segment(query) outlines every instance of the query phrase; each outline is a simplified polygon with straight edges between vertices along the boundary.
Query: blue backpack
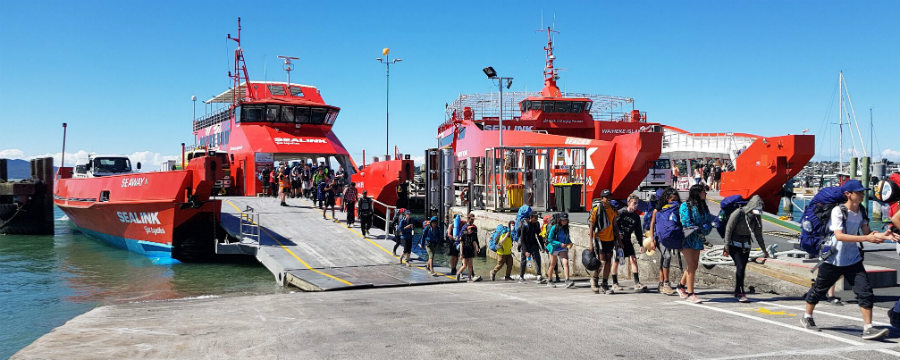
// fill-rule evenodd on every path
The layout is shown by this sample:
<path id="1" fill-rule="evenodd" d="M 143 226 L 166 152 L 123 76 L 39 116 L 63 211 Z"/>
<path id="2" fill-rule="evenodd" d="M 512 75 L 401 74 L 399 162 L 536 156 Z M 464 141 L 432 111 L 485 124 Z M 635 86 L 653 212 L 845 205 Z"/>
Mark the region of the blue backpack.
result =
<path id="1" fill-rule="evenodd" d="M 453 221 L 453 238 L 456 239 L 460 237 L 461 233 L 461 227 L 462 223 L 461 216 L 460 214 L 456 214 Z"/>
<path id="2" fill-rule="evenodd" d="M 511 234 L 513 242 L 518 242 L 519 238 L 519 232 L 523 224 L 526 224 L 533 210 L 526 204 L 521 207 L 518 211 L 515 223 L 511 230 Z"/>
<path id="3" fill-rule="evenodd" d="M 667 249 L 681 249 L 683 245 L 684 237 L 683 227 L 680 220 L 679 209 L 678 202 L 674 202 L 667 205 L 657 212 L 655 224 L 655 234 L 659 242 Z"/>
<path id="4" fill-rule="evenodd" d="M 644 215 L 642 219 L 642 226 L 644 231 L 646 231 L 650 230 L 650 225 L 652 218 L 653 213 L 653 209 L 650 209 L 644 213 Z"/>
<path id="5" fill-rule="evenodd" d="M 718 214 L 718 218 L 715 225 L 717 230 L 721 237 L 725 237 L 725 230 L 730 215 L 736 210 L 744 206 L 748 203 L 748 200 L 743 199 L 740 195 L 732 195 L 723 199 L 720 204 L 721 211 Z"/>
<path id="6" fill-rule="evenodd" d="M 498 247 L 501 236 L 509 232 L 509 227 L 502 225 L 497 225 L 496 229 L 492 232 L 491 237 L 489 241 L 488 246 L 490 250 L 496 252 Z"/>
<path id="7" fill-rule="evenodd" d="M 823 189 L 815 195 L 805 209 L 801 219 L 801 226 L 800 243 L 801 249 L 805 251 L 812 256 L 818 256 L 822 250 L 822 244 L 831 238 L 833 231 L 829 230 L 828 225 L 833 207 L 840 206 L 846 220 L 847 214 L 847 210 L 843 205 L 847 200 L 840 187 L 829 187 Z M 868 221 L 868 216 L 865 208 L 861 206 L 861 209 L 864 223 Z"/>

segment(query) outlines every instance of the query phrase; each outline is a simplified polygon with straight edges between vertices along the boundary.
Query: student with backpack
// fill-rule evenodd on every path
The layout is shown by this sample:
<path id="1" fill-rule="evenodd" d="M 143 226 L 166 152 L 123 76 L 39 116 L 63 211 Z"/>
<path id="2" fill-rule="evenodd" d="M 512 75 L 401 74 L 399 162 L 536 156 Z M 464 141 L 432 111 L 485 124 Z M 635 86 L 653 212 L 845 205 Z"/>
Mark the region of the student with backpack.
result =
<path id="1" fill-rule="evenodd" d="M 712 229 L 711 218 L 706 201 L 707 190 L 705 185 L 700 184 L 689 187 L 688 200 L 680 205 L 679 212 L 679 219 L 684 230 L 684 242 L 681 250 L 688 267 L 684 270 L 676 290 L 679 296 L 694 303 L 700 303 L 704 301 L 695 295 L 694 288 L 696 273 L 698 268 L 700 251 L 704 249 L 705 237 Z"/>
<path id="2" fill-rule="evenodd" d="M 323 219 L 326 219 L 326 211 L 330 208 L 333 221 L 338 221 L 335 217 L 335 185 L 333 180 L 327 180 L 322 183 L 326 183 L 323 190 L 324 204 L 323 209 Z"/>
<path id="3" fill-rule="evenodd" d="M 631 239 L 633 234 L 636 239 L 638 244 L 642 244 L 643 240 L 643 234 L 640 216 L 637 213 L 639 198 L 633 194 L 627 198 L 627 206 L 618 210 L 617 224 L 620 234 L 620 242 L 619 246 L 622 250 L 622 254 L 627 260 L 633 271 L 634 291 L 639 292 L 644 292 L 648 289 L 640 283 L 635 250 Z M 618 282 L 617 272 L 619 262 L 613 261 L 611 270 L 613 283 L 613 290 L 619 291 L 622 289 Z"/>
<path id="4" fill-rule="evenodd" d="M 872 327 L 872 310 L 874 295 L 865 270 L 859 245 L 863 242 L 882 243 L 887 240 L 899 241 L 900 236 L 889 231 L 882 233 L 872 231 L 869 227 L 866 209 L 861 205 L 866 189 L 858 180 L 849 180 L 839 188 L 846 200 L 841 204 L 823 205 L 832 207 L 827 229 L 832 233 L 827 236 L 827 242 L 817 246 L 824 259 L 820 265 L 816 279 L 806 296 L 806 310 L 801 322 L 805 329 L 819 330 L 813 319 L 813 312 L 819 300 L 841 276 L 850 284 L 857 298 L 862 315 L 863 325 L 862 338 L 868 340 L 878 339 L 885 336 L 890 331 L 886 328 L 878 329 Z M 801 234 L 801 245 L 809 242 L 809 234 Z M 814 204 L 816 196 L 810 205 L 821 209 L 822 204 Z M 803 226 L 809 229 L 805 213 Z M 827 188 L 822 191 L 834 191 Z"/>
<path id="5" fill-rule="evenodd" d="M 405 208 L 398 208 L 391 222 L 391 228 L 393 232 L 393 239 L 395 244 L 392 250 L 393 255 L 397 256 L 396 252 L 398 248 L 402 245 L 401 233 L 400 232 L 401 228 L 400 228 L 399 224 L 405 214 L 406 210 Z"/>
<path id="6" fill-rule="evenodd" d="M 360 227 L 363 237 L 368 237 L 369 230 L 372 225 L 373 207 L 372 199 L 367 196 L 367 192 L 368 191 L 364 190 L 361 197 L 359 198 L 357 207 L 359 209 Z"/>
<path id="7" fill-rule="evenodd" d="M 608 286 L 608 280 L 610 273 L 613 254 L 617 242 L 621 240 L 617 224 L 617 213 L 610 203 L 609 197 L 612 193 L 607 189 L 602 189 L 599 201 L 594 203 L 591 209 L 589 217 L 589 226 L 590 252 L 599 255 L 602 265 L 593 271 L 591 279 L 591 288 L 594 293 L 598 293 L 602 290 L 606 294 L 614 294 L 614 290 Z M 602 269 L 603 281 L 598 288 L 598 277 Z M 595 247 L 595 243 L 599 243 L 599 247 Z M 594 250 L 600 250 L 599 254 Z"/>
<path id="8" fill-rule="evenodd" d="M 497 258 L 497 263 L 490 273 L 491 281 L 495 281 L 496 275 L 505 265 L 506 268 L 506 274 L 503 281 L 512 281 L 511 274 L 513 262 L 512 253 L 512 229 L 515 225 L 515 222 L 510 222 L 506 232 L 500 234 L 496 242 L 494 251 L 496 252 Z"/>
<path id="9" fill-rule="evenodd" d="M 439 276 L 434 270 L 433 262 L 436 251 L 440 245 L 442 238 L 443 232 L 440 227 L 437 216 L 433 216 L 424 225 L 424 229 L 419 247 L 425 249 L 428 257 L 426 268 L 432 276 L 436 277 Z"/>
<path id="10" fill-rule="evenodd" d="M 342 202 L 344 209 L 346 212 L 346 218 L 347 226 L 350 227 L 354 225 L 355 221 L 356 210 L 355 207 L 358 195 L 356 187 L 355 182 L 351 182 L 349 186 L 344 190 L 342 197 Z"/>
<path id="11" fill-rule="evenodd" d="M 556 272 L 557 278 L 559 271 L 556 266 L 559 261 L 563 266 L 566 288 L 570 288 L 574 287 L 574 283 L 569 280 L 570 271 L 568 257 L 568 251 L 572 243 L 569 235 L 568 214 L 564 212 L 558 214 L 556 221 L 551 221 L 551 223 L 547 238 L 547 250 L 551 253 L 550 262 L 548 269 L 548 287 L 557 287 L 552 278 L 552 273 Z"/>
<path id="12" fill-rule="evenodd" d="M 657 205 L 651 218 L 650 227 L 651 236 L 656 242 L 656 246 L 660 254 L 659 280 L 658 291 L 663 294 L 671 295 L 675 293 L 670 285 L 669 270 L 673 254 L 681 262 L 679 253 L 683 244 L 684 234 L 679 217 L 680 199 L 678 192 L 675 188 L 666 187 L 658 197 Z"/>
<path id="13" fill-rule="evenodd" d="M 763 238 L 761 212 L 764 206 L 763 201 L 759 195 L 754 195 L 747 201 L 745 205 L 733 211 L 728 215 L 723 238 L 725 243 L 723 255 L 732 257 L 735 265 L 735 286 L 734 296 L 739 302 L 746 303 L 750 302 L 744 290 L 745 269 L 749 260 L 749 256 L 752 246 L 751 240 L 755 240 L 762 250 L 765 258 L 770 257 Z"/>
<path id="14" fill-rule="evenodd" d="M 474 215 L 470 215 L 469 221 L 466 225 L 460 238 L 460 248 L 463 259 L 463 268 L 467 273 L 469 283 L 481 280 L 480 278 L 474 274 L 473 259 L 480 249 L 480 245 L 478 241 L 477 232 L 477 228 L 474 224 Z M 456 275 L 457 281 L 461 281 L 462 269 Z"/>
<path id="15" fill-rule="evenodd" d="M 541 257 L 540 252 L 545 252 L 544 247 L 544 239 L 540 236 L 541 228 L 539 221 L 540 215 L 535 212 L 531 212 L 528 219 L 522 219 L 525 224 L 519 226 L 519 243 L 518 251 L 520 251 L 520 273 L 519 282 L 525 282 L 524 277 L 528 259 L 534 262 L 534 267 L 537 277 L 536 283 L 541 284 L 545 282 L 542 276 Z"/>

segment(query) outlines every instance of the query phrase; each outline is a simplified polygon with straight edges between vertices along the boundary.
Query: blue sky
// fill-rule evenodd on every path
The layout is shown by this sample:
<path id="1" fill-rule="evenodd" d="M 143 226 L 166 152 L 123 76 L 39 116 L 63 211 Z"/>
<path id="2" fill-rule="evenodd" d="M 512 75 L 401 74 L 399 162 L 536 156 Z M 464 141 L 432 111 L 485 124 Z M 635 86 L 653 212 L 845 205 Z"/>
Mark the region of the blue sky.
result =
<path id="1" fill-rule="evenodd" d="M 243 17 L 243 44 L 251 79 L 284 80 L 277 55 L 299 56 L 292 81 L 317 86 L 328 103 L 343 108 L 334 129 L 358 163 L 364 147 L 370 155 L 384 149 L 384 66 L 375 61 L 383 47 L 390 47 L 394 56 L 405 59 L 391 70 L 391 139 L 402 151 L 419 155 L 433 144 L 437 125 L 444 119 L 443 106 L 461 93 L 497 91 L 480 69 L 490 64 L 504 76 L 514 76 L 513 91 L 538 91 L 542 84 L 545 34 L 534 31 L 556 18 L 556 52 L 563 90 L 634 97 L 637 108 L 647 112 L 650 120 L 698 132 L 731 131 L 773 136 L 809 130 L 817 136 L 817 158 L 837 157 L 837 106 L 835 101 L 838 72 L 843 69 L 867 143 L 869 107 L 874 108 L 877 152 L 900 158 L 900 1 L 780 1 L 478 2 L 190 2 L 37 1 L 5 3 L 0 22 L 3 50 L 0 54 L 0 155 L 25 157 L 60 152 L 61 122 L 69 122 L 68 152 L 143 154 L 146 162 L 177 154 L 181 142 L 191 143 L 192 94 L 204 100 L 228 88 L 233 46 L 224 35 L 236 32 L 235 18 Z M 204 114 L 204 106 L 198 101 L 197 114 Z"/>

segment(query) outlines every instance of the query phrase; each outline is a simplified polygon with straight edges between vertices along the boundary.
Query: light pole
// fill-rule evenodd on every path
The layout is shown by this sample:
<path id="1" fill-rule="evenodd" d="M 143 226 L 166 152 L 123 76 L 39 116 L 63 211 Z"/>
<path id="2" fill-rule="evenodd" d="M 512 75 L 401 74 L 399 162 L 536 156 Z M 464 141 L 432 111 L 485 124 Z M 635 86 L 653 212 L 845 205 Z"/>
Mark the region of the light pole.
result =
<path id="1" fill-rule="evenodd" d="M 386 160 L 389 153 L 389 75 L 390 65 L 402 61 L 402 59 L 395 59 L 391 60 L 389 56 L 390 50 L 389 48 L 384 48 L 382 52 L 384 58 L 377 58 L 378 61 L 386 65 L 386 143 L 385 158 Z"/>
<path id="2" fill-rule="evenodd" d="M 490 66 L 483 69 L 483 71 L 488 78 L 493 80 L 494 79 L 498 80 L 499 96 L 499 113 L 498 117 L 499 121 L 499 147 L 503 147 L 503 102 L 503 84 L 505 80 L 506 86 L 505 86 L 508 90 L 511 86 L 513 78 L 511 77 L 499 77 L 493 67 Z"/>
<path id="3" fill-rule="evenodd" d="M 193 121 L 196 121 L 196 103 L 197 97 L 193 95 L 191 96 L 191 100 L 193 103 Z"/>

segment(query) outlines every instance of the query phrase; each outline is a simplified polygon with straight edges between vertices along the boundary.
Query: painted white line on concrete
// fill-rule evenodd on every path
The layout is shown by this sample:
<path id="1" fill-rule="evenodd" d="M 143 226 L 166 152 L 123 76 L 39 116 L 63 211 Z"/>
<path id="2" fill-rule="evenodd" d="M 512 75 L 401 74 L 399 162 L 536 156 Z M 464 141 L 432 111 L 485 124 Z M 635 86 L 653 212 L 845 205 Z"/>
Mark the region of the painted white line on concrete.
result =
<path id="1" fill-rule="evenodd" d="M 863 346 L 864 344 L 858 341 L 848 339 L 835 335 L 817 331 L 814 331 L 796 326 L 747 314 L 710 306 L 692 303 L 685 301 L 675 301 L 675 303 L 692 306 L 694 307 L 716 311 L 742 317 L 795 330 L 802 332 L 827 338 L 856 346 Z"/>
<path id="2" fill-rule="evenodd" d="M 745 359 L 768 358 L 773 358 L 792 357 L 806 355 L 813 355 L 827 357 L 837 357 L 844 353 L 863 351 L 872 351 L 883 352 L 895 356 L 896 352 L 888 349 L 878 348 L 886 345 L 877 344 L 854 347 L 841 346 L 825 348 L 811 349 L 786 350 L 764 353 L 757 353 L 722 357 L 706 358 L 703 360 L 732 360 Z"/>
<path id="3" fill-rule="evenodd" d="M 818 306 L 814 313 L 814 315 L 822 314 L 830 316 L 835 317 L 851 320 L 862 321 L 861 317 L 856 317 L 839 314 L 831 313 L 824 311 L 819 310 Z M 784 305 L 763 301 L 756 302 L 761 304 L 802 311 L 800 312 L 805 313 L 805 307 Z M 873 325 L 886 326 L 891 326 L 887 323 L 879 322 L 873 320 Z"/>

